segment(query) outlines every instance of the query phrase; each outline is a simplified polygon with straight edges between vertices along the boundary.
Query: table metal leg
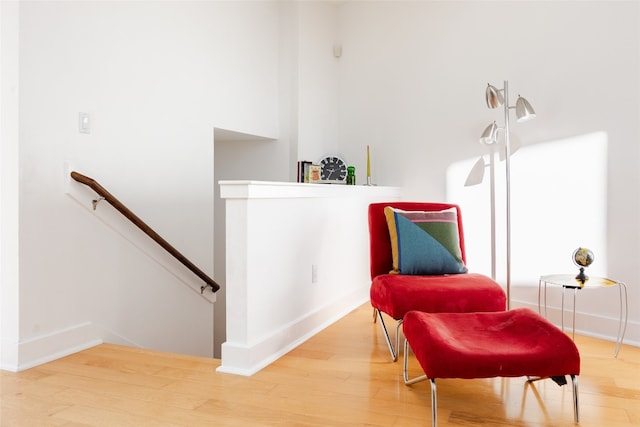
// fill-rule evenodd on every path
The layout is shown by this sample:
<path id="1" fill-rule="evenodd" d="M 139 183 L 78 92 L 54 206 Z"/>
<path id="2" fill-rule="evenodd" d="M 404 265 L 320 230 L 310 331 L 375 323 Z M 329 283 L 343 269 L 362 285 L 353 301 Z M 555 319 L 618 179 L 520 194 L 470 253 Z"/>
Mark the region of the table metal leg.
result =
<path id="1" fill-rule="evenodd" d="M 545 318 L 548 318 L 547 313 L 547 282 L 545 282 L 544 285 L 544 302 L 545 314 Z"/>
<path id="2" fill-rule="evenodd" d="M 538 291 L 538 310 L 539 314 L 542 314 L 542 302 L 544 302 L 544 317 L 548 319 L 547 312 L 547 301 L 546 296 L 547 286 L 547 282 L 542 280 L 539 280 Z M 542 288 L 544 282 L 544 296 L 542 296 Z"/>
<path id="3" fill-rule="evenodd" d="M 626 283 L 618 282 L 620 302 L 620 309 L 618 333 L 617 335 L 616 344 L 614 352 L 614 356 L 617 357 L 626 332 L 626 330 L 628 319 L 628 309 L 627 292 Z M 623 310 L 624 312 L 624 327 L 623 324 Z"/>
<path id="4" fill-rule="evenodd" d="M 539 280 L 538 291 L 538 313 L 541 314 L 541 294 L 542 280 Z M 546 318 L 546 314 L 545 312 L 545 316 Z"/>
<path id="5" fill-rule="evenodd" d="M 572 326 L 572 339 L 575 340 L 576 318 L 576 295 L 581 288 L 576 286 L 571 275 L 550 275 L 550 276 L 540 276 L 538 287 L 538 312 L 542 315 L 542 306 L 544 303 L 544 317 L 548 319 L 547 306 L 547 286 L 549 278 L 554 278 L 550 283 L 562 287 L 561 312 L 561 330 L 565 333 L 565 294 L 567 289 L 573 289 Z M 603 278 L 595 278 L 592 282 L 590 288 L 601 287 L 612 287 L 617 285 L 619 289 L 619 322 L 614 352 L 614 356 L 617 357 L 622 346 L 628 323 L 628 294 L 627 287 L 625 283 Z"/>
<path id="6" fill-rule="evenodd" d="M 566 289 L 563 285 L 562 289 L 561 308 L 561 329 L 564 333 L 564 307 L 565 293 Z"/>
<path id="7" fill-rule="evenodd" d="M 578 288 L 574 288 L 573 291 L 573 310 L 572 329 L 572 340 L 576 341 L 575 340 L 575 327 L 576 307 L 576 296 Z"/>

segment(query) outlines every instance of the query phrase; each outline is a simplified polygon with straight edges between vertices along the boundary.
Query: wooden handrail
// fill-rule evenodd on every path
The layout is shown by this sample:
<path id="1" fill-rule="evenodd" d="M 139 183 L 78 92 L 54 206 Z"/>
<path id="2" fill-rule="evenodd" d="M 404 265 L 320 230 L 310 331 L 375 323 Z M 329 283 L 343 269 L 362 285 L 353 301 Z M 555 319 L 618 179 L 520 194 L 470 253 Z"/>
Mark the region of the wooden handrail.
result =
<path id="1" fill-rule="evenodd" d="M 72 170 L 71 176 L 74 180 L 88 186 L 140 229 L 163 248 L 206 283 L 201 289 L 201 294 L 208 285 L 214 293 L 220 289 L 220 285 L 208 276 L 171 245 L 123 204 L 96 181 L 91 178 Z M 96 205 L 98 201 L 94 201 L 94 210 Z"/>

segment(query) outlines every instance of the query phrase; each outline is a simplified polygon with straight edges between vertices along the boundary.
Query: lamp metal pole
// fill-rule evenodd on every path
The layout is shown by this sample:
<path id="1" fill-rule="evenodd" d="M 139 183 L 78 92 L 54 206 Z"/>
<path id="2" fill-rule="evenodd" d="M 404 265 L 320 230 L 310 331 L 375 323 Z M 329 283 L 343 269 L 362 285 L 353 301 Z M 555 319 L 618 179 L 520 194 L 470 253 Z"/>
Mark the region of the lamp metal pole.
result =
<path id="1" fill-rule="evenodd" d="M 504 98 L 505 128 L 505 151 L 506 193 L 506 286 L 507 310 L 510 310 L 511 302 L 510 292 L 511 284 L 511 217 L 510 213 L 511 203 L 510 199 L 511 194 L 510 187 L 510 158 L 511 154 L 510 149 L 509 108 L 508 81 L 505 80 L 503 92 Z"/>
<path id="2" fill-rule="evenodd" d="M 493 280 L 496 280 L 496 229 L 495 206 L 495 166 L 494 159 L 495 155 L 494 144 L 490 144 L 489 162 L 490 172 L 490 203 L 491 235 L 491 276 Z"/>

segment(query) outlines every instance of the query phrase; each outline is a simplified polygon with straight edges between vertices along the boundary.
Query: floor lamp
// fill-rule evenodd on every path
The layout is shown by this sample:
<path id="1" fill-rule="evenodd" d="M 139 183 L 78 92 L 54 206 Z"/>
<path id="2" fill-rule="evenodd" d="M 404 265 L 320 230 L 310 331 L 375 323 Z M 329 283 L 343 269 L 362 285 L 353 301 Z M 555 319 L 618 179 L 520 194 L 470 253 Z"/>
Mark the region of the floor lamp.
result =
<path id="1" fill-rule="evenodd" d="M 524 98 L 518 95 L 515 106 L 509 106 L 508 87 L 508 81 L 504 81 L 503 89 L 498 89 L 490 84 L 486 87 L 485 95 L 487 106 L 493 110 L 503 105 L 504 113 L 504 127 L 499 127 L 495 121 L 487 127 L 480 137 L 480 142 L 491 147 L 489 164 L 491 173 L 491 221 L 492 243 L 492 276 L 495 280 L 495 188 L 493 158 L 494 152 L 493 146 L 497 143 L 499 130 L 504 132 L 504 154 L 506 178 L 506 283 L 507 309 L 510 309 L 511 301 L 510 291 L 511 287 L 511 205 L 510 160 L 511 152 L 509 118 L 509 109 L 516 109 L 516 122 L 524 122 L 534 118 L 536 114 L 530 103 Z M 482 181 L 485 166 L 483 157 L 474 166 L 465 185 L 473 185 Z M 481 178 L 477 180 L 478 174 Z"/>

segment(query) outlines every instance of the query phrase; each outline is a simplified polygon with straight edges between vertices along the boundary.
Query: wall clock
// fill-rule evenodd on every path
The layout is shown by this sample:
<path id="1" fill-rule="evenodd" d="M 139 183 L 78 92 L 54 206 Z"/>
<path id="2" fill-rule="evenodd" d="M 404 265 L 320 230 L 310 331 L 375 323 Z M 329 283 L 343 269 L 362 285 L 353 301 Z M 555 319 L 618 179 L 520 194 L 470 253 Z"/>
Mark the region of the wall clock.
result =
<path id="1" fill-rule="evenodd" d="M 342 183 L 346 182 L 347 172 L 347 165 L 340 157 L 331 155 L 325 157 L 320 161 L 321 171 L 321 177 L 322 181 Z"/>

